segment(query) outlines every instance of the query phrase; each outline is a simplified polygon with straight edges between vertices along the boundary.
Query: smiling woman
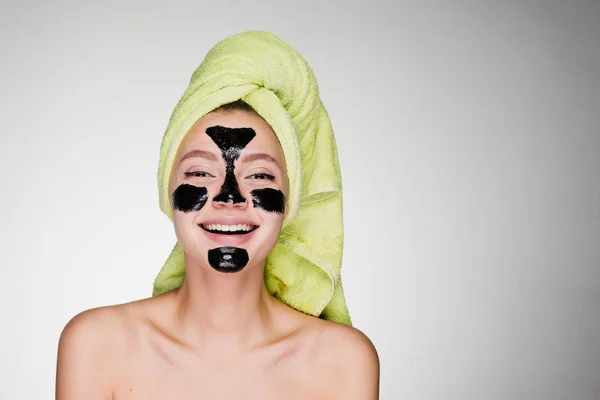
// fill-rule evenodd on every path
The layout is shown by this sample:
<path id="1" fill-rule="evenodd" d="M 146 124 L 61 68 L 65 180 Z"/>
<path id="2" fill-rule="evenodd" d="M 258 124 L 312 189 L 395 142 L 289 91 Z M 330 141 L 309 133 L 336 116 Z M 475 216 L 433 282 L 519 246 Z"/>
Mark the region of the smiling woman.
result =
<path id="1" fill-rule="evenodd" d="M 188 133 L 179 148 L 171 174 L 169 190 L 173 194 L 172 203 L 175 210 L 173 216 L 178 243 L 184 248 L 187 266 L 193 263 L 208 265 L 221 272 L 239 272 L 251 260 L 264 261 L 278 239 L 282 224 L 288 187 L 286 171 L 279 166 L 285 165 L 284 156 L 276 136 L 267 123 L 259 115 L 243 110 L 233 110 L 231 105 L 213 111 L 199 120 Z M 192 270 L 188 267 L 187 274 L 193 274 Z"/>
<path id="2" fill-rule="evenodd" d="M 261 32 L 249 32 L 226 39 L 213 48 L 191 79 L 190 87 L 174 111 L 163 140 L 158 178 L 162 210 L 173 220 L 178 243 L 156 279 L 153 298 L 85 311 L 71 320 L 61 335 L 57 372 L 57 399 L 324 399 L 365 400 L 378 398 L 379 366 L 377 354 L 370 340 L 350 323 L 340 278 L 342 240 L 341 193 L 337 152 L 329 120 L 320 100 L 312 72 L 295 51 L 272 35 Z M 259 81 L 239 82 L 248 69 L 247 57 L 254 59 L 252 72 L 265 74 Z M 214 71 L 219 71 L 218 91 L 214 91 Z M 231 64 L 237 57 L 244 62 Z"/>

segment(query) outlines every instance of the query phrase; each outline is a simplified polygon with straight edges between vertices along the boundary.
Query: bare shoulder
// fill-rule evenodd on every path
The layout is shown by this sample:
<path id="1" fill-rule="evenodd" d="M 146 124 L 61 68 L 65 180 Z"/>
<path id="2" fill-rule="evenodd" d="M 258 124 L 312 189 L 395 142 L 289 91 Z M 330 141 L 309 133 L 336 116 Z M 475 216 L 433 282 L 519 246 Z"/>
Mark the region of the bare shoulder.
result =
<path id="1" fill-rule="evenodd" d="M 370 339 L 361 331 L 354 327 L 338 323 L 327 321 L 321 321 L 319 346 L 326 356 L 328 362 L 343 364 L 347 361 L 360 362 L 369 365 L 379 365 L 379 358 L 375 347 Z"/>
<path id="2" fill-rule="evenodd" d="M 103 339 L 104 335 L 100 332 L 99 328 L 109 327 L 117 325 L 119 320 L 119 306 L 109 306 L 90 309 L 82 312 L 73 317 L 66 325 L 61 334 L 60 341 L 60 345 L 67 344 L 73 342 L 77 343 L 82 341 L 86 344 L 91 344 L 87 342 L 94 342 Z"/>
<path id="3" fill-rule="evenodd" d="M 332 399 L 378 399 L 380 363 L 377 351 L 371 340 L 359 329 L 343 324 L 327 321 L 320 321 L 319 333 L 317 342 L 318 364 L 330 383 L 328 390 Z"/>
<path id="4" fill-rule="evenodd" d="M 114 344 L 109 340 L 110 334 L 118 324 L 118 316 L 113 308 L 103 307 L 82 312 L 71 319 L 64 328 L 59 339 L 56 380 L 56 399 L 63 400 L 79 398 L 102 399 L 108 399 L 112 397 L 110 385 L 109 366 L 111 357 L 115 352 L 113 348 Z"/>
<path id="5" fill-rule="evenodd" d="M 59 343 L 59 347 L 69 347 L 82 345 L 91 350 L 102 350 L 102 352 L 130 344 L 128 341 L 143 324 L 147 322 L 151 314 L 163 306 L 160 298 L 148 298 L 127 303 L 90 309 L 79 313 L 68 322 L 62 332 Z"/>
<path id="6" fill-rule="evenodd" d="M 66 324 L 59 339 L 56 378 L 56 399 L 63 400 L 80 398 L 93 399 L 112 399 L 112 386 L 116 376 L 119 372 L 117 366 L 122 365 L 128 351 L 135 347 L 136 330 L 139 324 L 143 301 L 96 308 L 84 311 L 75 316 Z"/>

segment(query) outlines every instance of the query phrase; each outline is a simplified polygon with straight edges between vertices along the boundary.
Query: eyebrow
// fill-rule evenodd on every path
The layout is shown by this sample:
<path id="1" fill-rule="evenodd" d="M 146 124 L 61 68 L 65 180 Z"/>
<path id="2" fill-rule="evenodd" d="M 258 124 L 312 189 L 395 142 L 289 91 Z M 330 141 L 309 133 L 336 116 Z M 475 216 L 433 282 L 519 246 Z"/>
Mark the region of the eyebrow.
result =
<path id="1" fill-rule="evenodd" d="M 203 150 L 196 149 L 198 150 L 194 150 L 190 151 L 183 156 L 180 161 L 181 162 L 188 158 L 194 157 L 198 157 L 206 159 L 210 161 L 218 161 L 218 159 L 216 155 L 210 152 Z"/>
<path id="2" fill-rule="evenodd" d="M 253 161 L 262 160 L 271 162 L 278 166 L 280 168 L 281 168 L 279 164 L 275 158 L 268 154 L 264 153 L 253 153 L 251 154 L 245 155 L 241 160 L 242 163 L 248 163 Z"/>

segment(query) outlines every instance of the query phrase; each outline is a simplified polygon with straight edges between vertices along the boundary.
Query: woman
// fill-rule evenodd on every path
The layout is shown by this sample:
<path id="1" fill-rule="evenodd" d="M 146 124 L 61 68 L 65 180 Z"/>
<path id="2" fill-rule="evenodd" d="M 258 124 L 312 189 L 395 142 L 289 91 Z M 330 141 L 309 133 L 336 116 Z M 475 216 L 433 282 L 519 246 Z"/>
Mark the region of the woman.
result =
<path id="1" fill-rule="evenodd" d="M 172 116 L 162 144 L 159 178 L 162 210 L 173 219 L 178 244 L 155 282 L 155 297 L 121 305 L 92 309 L 77 315 L 65 328 L 60 339 L 57 372 L 57 399 L 358 399 L 378 399 L 379 361 L 375 350 L 368 338 L 350 325 L 336 262 L 340 260 L 341 250 L 341 203 L 335 143 L 310 70 L 298 54 L 274 36 L 261 32 L 249 32 L 226 39 L 213 48 L 197 71 Z"/>

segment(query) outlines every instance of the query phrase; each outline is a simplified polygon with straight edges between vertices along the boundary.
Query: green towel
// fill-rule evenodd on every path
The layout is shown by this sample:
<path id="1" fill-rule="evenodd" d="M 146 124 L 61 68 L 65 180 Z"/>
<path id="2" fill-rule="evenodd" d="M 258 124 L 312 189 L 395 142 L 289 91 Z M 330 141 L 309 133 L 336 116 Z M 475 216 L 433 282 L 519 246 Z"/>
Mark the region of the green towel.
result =
<path id="1" fill-rule="evenodd" d="M 162 141 L 158 174 L 160 208 L 172 220 L 172 207 L 168 190 L 169 179 L 176 152 L 186 133 L 198 119 L 222 105 L 241 99 L 250 105 L 272 128 L 279 140 L 286 160 L 289 182 L 288 210 L 279 239 L 265 262 L 265 281 L 268 291 L 281 301 L 299 311 L 326 319 L 352 325 L 345 301 L 340 274 L 343 242 L 342 191 L 337 149 L 330 120 L 320 98 L 316 79 L 306 61 L 291 47 L 273 34 L 257 31 L 252 31 L 235 35 L 221 41 L 210 50 L 201 64 L 192 75 L 189 86 L 174 109 Z M 182 247 L 177 243 L 154 282 L 153 296 L 181 287 L 186 273 Z"/>

